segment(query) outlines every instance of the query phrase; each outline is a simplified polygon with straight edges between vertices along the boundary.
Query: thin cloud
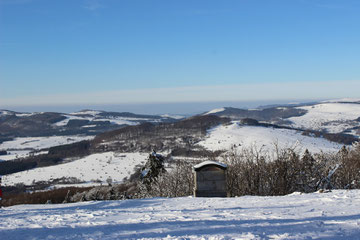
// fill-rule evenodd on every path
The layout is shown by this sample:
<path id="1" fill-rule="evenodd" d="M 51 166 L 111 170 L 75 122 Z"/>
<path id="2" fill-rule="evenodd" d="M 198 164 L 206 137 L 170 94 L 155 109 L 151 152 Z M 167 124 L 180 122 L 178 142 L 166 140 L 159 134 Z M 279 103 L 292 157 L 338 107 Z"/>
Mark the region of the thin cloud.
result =
<path id="1" fill-rule="evenodd" d="M 45 102 L 50 105 L 73 104 L 102 104 L 157 103 L 173 103 L 227 101 L 249 101 L 280 100 L 285 99 L 289 100 L 308 99 L 326 99 L 343 98 L 347 97 L 354 98 L 359 97 L 358 89 L 360 89 L 360 81 L 332 81 L 322 82 L 317 82 L 258 83 L 250 84 L 227 85 L 209 86 L 201 86 L 170 88 L 144 89 L 123 90 L 113 91 L 70 94 L 61 94 L 45 96 L 33 96 L 29 97 L 0 99 L 0 107 L 5 106 L 34 105 L 41 105 Z"/>
<path id="2" fill-rule="evenodd" d="M 335 10 L 338 10 L 347 9 L 344 5 L 334 4 L 317 4 L 318 7 L 323 8 Z"/>
<path id="3" fill-rule="evenodd" d="M 0 0 L 0 5 L 4 5 L 19 4 L 23 4 L 28 3 L 34 1 L 32 0 Z"/>
<path id="4" fill-rule="evenodd" d="M 84 8 L 91 11 L 95 11 L 99 9 L 104 8 L 104 6 L 105 5 L 101 4 L 99 0 L 86 0 L 85 3 Z"/>
<path id="5" fill-rule="evenodd" d="M 327 1 L 308 0 L 299 0 L 300 3 L 306 4 L 313 7 L 325 9 L 332 10 L 346 10 L 351 9 L 352 6 L 350 6 L 356 4 L 353 2 L 349 3 L 348 1 L 340 1 L 336 3 L 331 3 Z"/>
<path id="6" fill-rule="evenodd" d="M 207 16 L 211 15 L 224 14 L 229 13 L 232 11 L 229 9 L 196 9 L 192 9 L 194 10 L 189 10 L 185 12 L 186 15 L 195 16 Z"/>

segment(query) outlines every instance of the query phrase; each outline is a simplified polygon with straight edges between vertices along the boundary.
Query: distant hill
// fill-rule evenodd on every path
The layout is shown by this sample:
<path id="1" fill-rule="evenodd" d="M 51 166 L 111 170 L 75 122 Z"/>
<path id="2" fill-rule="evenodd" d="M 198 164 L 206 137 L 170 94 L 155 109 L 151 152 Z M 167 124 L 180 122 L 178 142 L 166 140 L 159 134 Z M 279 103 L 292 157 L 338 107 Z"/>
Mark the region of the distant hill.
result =
<path id="1" fill-rule="evenodd" d="M 126 112 L 112 112 L 85 110 L 69 114 L 59 113 L 21 113 L 4 110 L 0 112 L 0 136 L 4 141 L 17 137 L 21 137 L 10 141 L 0 144 L 0 150 L 5 151 L 9 154 L 0 157 L 4 161 L 0 162 L 0 174 L 9 174 L 19 172 L 22 178 L 28 175 L 25 170 L 61 164 L 62 171 L 67 172 L 67 177 L 75 177 L 83 181 L 89 180 L 81 175 L 83 167 L 91 161 L 91 168 L 87 170 L 88 176 L 96 176 L 100 173 L 109 174 L 114 163 L 117 168 L 116 172 L 122 177 L 130 177 L 137 165 L 143 161 L 144 156 L 153 149 L 166 154 L 168 159 L 215 159 L 222 156 L 225 152 L 234 150 L 239 151 L 244 148 L 252 148 L 270 150 L 276 143 L 280 147 L 297 147 L 301 151 L 308 149 L 312 152 L 332 152 L 337 151 L 344 145 L 349 145 L 359 140 L 360 130 L 360 102 L 356 101 L 342 100 L 294 105 L 284 105 L 261 109 L 241 109 L 226 107 L 215 109 L 202 114 L 183 119 L 177 117 L 135 114 Z M 59 173 L 53 168 L 49 177 L 57 181 Z M 38 179 L 34 171 L 29 181 Z M 130 162 L 128 155 L 135 157 Z M 37 139 L 33 136 L 42 136 Z M 124 163 L 127 167 L 125 171 Z M 43 136 L 56 135 L 49 137 Z"/>
<path id="2" fill-rule="evenodd" d="M 360 101 L 351 99 L 342 99 L 340 100 L 336 100 L 313 103 L 309 103 L 293 105 L 280 105 L 275 107 L 252 109 L 242 109 L 226 107 L 221 109 L 215 109 L 205 113 L 202 115 L 215 115 L 221 117 L 227 117 L 233 120 L 241 120 L 245 118 L 250 118 L 262 122 L 304 130 L 311 130 L 326 133 L 339 133 L 351 135 L 358 138 L 360 134 L 360 125 L 359 121 L 360 115 Z"/>
<path id="3" fill-rule="evenodd" d="M 84 110 L 77 112 L 68 114 L 66 113 L 46 112 L 24 113 L 17 112 L 6 110 L 0 110 L 0 143 L 5 140 L 16 137 L 33 137 L 59 135 L 73 135 L 77 134 L 94 135 L 99 133 L 116 129 L 126 126 L 140 124 L 146 122 L 158 123 L 165 122 L 173 122 L 178 120 L 169 116 L 145 115 L 134 114 L 127 112 L 112 112 L 88 110 Z"/>
<path id="4" fill-rule="evenodd" d="M 290 117 L 305 115 L 306 111 L 305 110 L 288 107 L 274 107 L 263 109 L 241 109 L 229 107 L 224 107 L 226 108 L 209 111 L 203 115 L 214 115 L 222 117 L 227 117 L 233 120 L 240 120 L 244 118 L 250 118 L 255 119 L 259 121 L 274 122 L 278 122 Z"/>

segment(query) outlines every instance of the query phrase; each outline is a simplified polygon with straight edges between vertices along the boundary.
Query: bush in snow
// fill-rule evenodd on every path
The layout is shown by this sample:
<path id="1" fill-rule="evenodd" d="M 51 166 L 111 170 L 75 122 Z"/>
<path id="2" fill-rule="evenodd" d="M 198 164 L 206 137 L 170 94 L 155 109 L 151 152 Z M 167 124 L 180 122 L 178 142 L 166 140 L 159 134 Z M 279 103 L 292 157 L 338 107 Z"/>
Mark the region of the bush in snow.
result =
<path id="1" fill-rule="evenodd" d="M 351 149 L 344 147 L 334 156 L 336 160 L 338 166 L 336 170 L 333 174 L 333 182 L 334 188 L 345 189 L 349 189 L 360 188 L 360 143 L 358 142 L 354 144 Z"/>
<path id="2" fill-rule="evenodd" d="M 243 149 L 239 152 L 232 152 L 225 156 L 225 161 L 228 165 L 227 176 L 227 180 L 228 190 L 231 196 L 248 195 L 283 195 L 291 193 L 295 191 L 304 192 L 313 192 L 322 189 L 339 189 L 360 188 L 360 144 L 356 142 L 351 149 L 344 147 L 336 154 L 331 154 L 321 153 L 313 155 L 307 150 L 301 154 L 293 149 L 282 149 L 276 148 L 275 154 L 271 155 L 266 152 L 252 148 L 247 149 Z"/>
<path id="3" fill-rule="evenodd" d="M 110 186 L 99 186 L 92 188 L 89 190 L 84 192 L 80 192 L 75 194 L 70 198 L 69 202 L 91 201 L 106 200 L 120 200 L 132 198 L 136 198 L 136 192 L 137 190 L 136 185 L 137 184 L 128 182 L 129 183 L 119 184 L 114 184 Z"/>
<path id="4" fill-rule="evenodd" d="M 159 173 L 158 177 L 151 183 L 151 187 L 149 187 L 143 182 L 138 182 L 138 192 L 140 197 L 173 197 L 188 196 L 193 194 L 194 180 L 192 170 L 192 164 L 186 161 L 182 161 L 178 160 L 173 164 L 173 168 L 168 171 Z"/>

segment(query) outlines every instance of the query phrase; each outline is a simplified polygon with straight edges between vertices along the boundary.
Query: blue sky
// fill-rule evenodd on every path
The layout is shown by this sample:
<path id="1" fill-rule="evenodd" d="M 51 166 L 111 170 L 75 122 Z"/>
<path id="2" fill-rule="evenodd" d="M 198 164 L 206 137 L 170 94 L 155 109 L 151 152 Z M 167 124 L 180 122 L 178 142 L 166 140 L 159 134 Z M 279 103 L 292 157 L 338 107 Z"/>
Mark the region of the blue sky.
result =
<path id="1" fill-rule="evenodd" d="M 155 0 L 0 0 L 0 108 L 24 105 L 45 105 L 98 104 L 240 101 L 264 101 L 360 97 L 360 1 L 355 0 Z"/>

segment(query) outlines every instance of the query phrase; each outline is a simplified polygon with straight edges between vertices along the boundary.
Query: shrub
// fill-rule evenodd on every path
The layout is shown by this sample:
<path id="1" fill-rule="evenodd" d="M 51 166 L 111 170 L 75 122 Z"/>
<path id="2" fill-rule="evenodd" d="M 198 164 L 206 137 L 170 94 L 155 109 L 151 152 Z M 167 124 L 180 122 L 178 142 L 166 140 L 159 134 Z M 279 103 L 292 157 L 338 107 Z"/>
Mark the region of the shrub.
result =
<path id="1" fill-rule="evenodd" d="M 194 179 L 192 171 L 192 164 L 187 161 L 178 160 L 170 171 L 160 173 L 156 179 L 151 183 L 151 189 L 143 182 L 138 182 L 137 189 L 139 197 L 173 197 L 188 196 L 193 194 L 194 184 Z"/>

